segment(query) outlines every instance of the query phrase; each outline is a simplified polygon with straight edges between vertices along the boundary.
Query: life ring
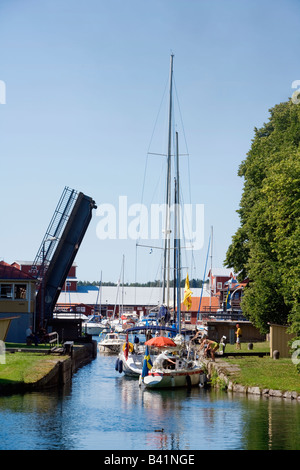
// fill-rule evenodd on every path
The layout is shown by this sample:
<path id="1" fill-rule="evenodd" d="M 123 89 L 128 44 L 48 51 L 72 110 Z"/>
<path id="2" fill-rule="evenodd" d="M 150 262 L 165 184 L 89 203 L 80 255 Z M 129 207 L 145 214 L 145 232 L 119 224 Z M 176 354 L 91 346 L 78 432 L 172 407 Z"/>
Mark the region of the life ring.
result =
<path id="1" fill-rule="evenodd" d="M 119 374 L 120 373 L 122 373 L 123 369 L 123 364 L 122 360 L 119 360 L 118 367 Z"/>
<path id="2" fill-rule="evenodd" d="M 130 342 L 128 342 L 128 348 L 129 352 L 130 352 L 132 353 L 134 349 L 134 345 Z M 125 351 L 126 345 L 126 343 L 124 343 L 123 346 L 123 351 Z"/>

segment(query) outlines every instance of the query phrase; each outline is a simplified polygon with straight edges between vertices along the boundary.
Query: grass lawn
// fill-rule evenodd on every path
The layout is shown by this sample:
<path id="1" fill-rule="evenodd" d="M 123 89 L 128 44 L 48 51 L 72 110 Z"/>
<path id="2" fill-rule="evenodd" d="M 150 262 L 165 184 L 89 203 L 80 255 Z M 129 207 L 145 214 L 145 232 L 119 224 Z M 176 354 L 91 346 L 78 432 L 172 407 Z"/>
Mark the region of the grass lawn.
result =
<path id="1" fill-rule="evenodd" d="M 244 356 L 233 358 L 224 358 L 225 361 L 229 363 L 238 365 L 240 371 L 235 373 L 230 377 L 233 381 L 242 385 L 254 387 L 255 386 L 262 388 L 289 391 L 295 391 L 300 394 L 300 375 L 297 371 L 296 367 L 290 358 L 282 358 L 278 360 L 275 360 L 269 356 L 262 357 L 248 356 L 250 357 Z M 269 342 L 264 342 L 262 343 L 254 343 L 253 352 L 264 352 L 269 351 Z M 235 345 L 226 345 L 225 352 L 236 352 Z M 247 352 L 247 344 L 243 343 L 242 346 L 242 352 Z"/>
<path id="2" fill-rule="evenodd" d="M 25 349 L 29 349 L 27 350 L 34 349 L 39 349 L 43 350 L 44 349 L 49 349 L 51 346 L 49 344 L 45 344 L 43 343 L 36 346 L 34 344 L 28 345 L 25 343 L 5 343 L 6 348 L 11 348 L 20 349 L 18 348 Z"/>
<path id="3" fill-rule="evenodd" d="M 18 352 L 14 353 L 5 353 L 5 364 L 0 364 L 0 385 L 19 382 L 24 383 L 33 383 L 45 376 L 54 366 L 57 361 L 62 360 L 65 356 L 54 357 L 43 354 L 26 352 Z"/>
<path id="4" fill-rule="evenodd" d="M 253 348 L 252 351 L 248 350 L 248 343 L 241 343 L 241 350 L 237 350 L 235 344 L 226 344 L 225 351 L 226 353 L 239 352 L 239 351 L 244 352 L 266 352 L 270 353 L 270 344 L 268 341 L 264 341 L 264 342 L 251 343 L 253 344 Z"/>

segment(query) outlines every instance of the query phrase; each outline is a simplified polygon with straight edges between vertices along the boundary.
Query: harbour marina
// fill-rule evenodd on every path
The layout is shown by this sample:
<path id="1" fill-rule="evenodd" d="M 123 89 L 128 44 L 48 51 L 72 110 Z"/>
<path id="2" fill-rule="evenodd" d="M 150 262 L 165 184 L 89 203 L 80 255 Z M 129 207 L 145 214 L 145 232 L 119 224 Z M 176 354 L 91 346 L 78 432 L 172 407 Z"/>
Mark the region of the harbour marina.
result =
<path id="1" fill-rule="evenodd" d="M 148 453 L 152 451 L 180 451 L 184 453 L 193 450 L 278 450 L 299 449 L 300 407 L 298 400 L 267 397 L 199 387 L 155 390 L 144 389 L 138 386 L 138 380 L 123 375 L 115 371 L 116 356 L 98 353 L 97 357 L 74 373 L 72 380 L 59 389 L 53 388 L 41 392 L 37 391 L 0 397 L 0 416 L 1 422 L 0 449 L 59 450 L 103 450 L 108 457 L 108 450 L 114 451 L 143 450 Z"/>
<path id="2" fill-rule="evenodd" d="M 207 390 L 204 386 L 215 370 L 219 374 L 214 354 L 224 355 L 224 349 L 217 351 L 219 339 L 226 337 L 232 342 L 233 327 L 237 320 L 242 323 L 243 335 L 247 332 L 251 340 L 257 332 L 235 304 L 241 300 L 241 293 L 246 284 L 246 279 L 239 287 L 234 273 L 230 273 L 225 285 L 215 285 L 219 290 L 218 305 L 212 305 L 212 269 L 210 275 L 210 299 L 209 312 L 199 310 L 204 297 L 201 291 L 196 319 L 192 319 L 193 302 L 187 272 L 183 296 L 180 287 L 182 272 L 178 215 L 175 209 L 171 228 L 170 208 L 171 204 L 171 134 L 168 134 L 167 208 L 162 289 L 163 299 L 156 316 L 146 319 L 148 329 L 156 325 L 160 344 L 145 340 L 145 349 L 139 352 L 137 343 L 129 343 L 129 321 L 123 322 L 120 309 L 102 319 L 102 305 L 96 313 L 97 301 L 92 315 L 87 319 L 72 314 L 72 304 L 67 315 L 57 309 L 62 291 L 67 288 L 67 277 L 96 206 L 92 198 L 69 188 L 65 189 L 36 256 L 30 267 L 31 272 L 25 273 L 20 265 L 1 262 L 1 289 L 2 307 L 8 309 L 19 308 L 22 321 L 16 316 L 1 317 L 2 324 L 9 322 L 3 335 L 6 339 L 8 330 L 19 341 L 27 326 L 32 323 L 36 342 L 52 342 L 51 335 L 61 338 L 61 346 L 51 347 L 51 354 L 68 352 L 70 357 L 57 360 L 59 371 L 46 383 L 38 383 L 37 388 L 23 389 L 24 403 L 19 404 L 19 394 L 15 388 L 11 397 L 0 397 L 0 406 L 4 404 L 3 422 L 17 448 L 85 448 L 110 449 L 124 447 L 124 449 L 147 448 L 164 449 L 211 448 L 252 448 L 253 442 L 256 448 L 297 448 L 295 441 L 299 424 L 299 401 L 297 395 L 284 395 L 285 413 L 293 408 L 294 430 L 282 438 L 275 428 L 285 429 L 281 415 L 278 421 L 270 399 L 272 389 L 257 392 L 247 387 L 244 398 L 229 395 L 242 390 L 233 383 L 228 383 L 226 395 L 222 390 Z M 73 367 L 73 360 L 76 355 L 73 339 L 111 329 L 103 341 L 97 338 L 98 355 L 83 368 Z M 29 437 L 35 434 L 27 417 L 30 413 L 30 407 L 37 407 L 37 413 L 31 412 L 37 420 L 42 412 L 48 420 L 47 436 L 41 432 L 31 443 L 19 434 L 13 414 L 15 410 L 14 400 L 18 402 Z M 268 430 L 260 440 L 256 439 L 259 428 L 250 423 L 254 432 L 252 436 L 243 428 L 243 440 L 232 426 L 227 414 L 234 415 L 234 423 L 239 432 L 245 421 L 249 424 L 251 418 L 245 419 L 244 410 L 257 410 L 256 395 L 261 400 L 259 407 L 263 407 L 264 423 L 268 422 Z M 184 326 L 200 330 L 211 338 L 214 367 L 200 356 L 200 348 L 191 349 L 192 337 L 184 338 Z M 72 411 L 80 424 L 88 422 L 89 427 L 81 436 L 68 425 Z M 175 202 L 179 202 L 179 161 L 178 132 L 176 135 Z M 173 63 L 173 54 L 170 65 L 169 131 L 172 126 L 172 106 L 171 102 Z M 6 449 L 13 445 L 3 432 L 1 446 Z M 53 403 L 50 416 L 48 406 L 39 410 L 39 403 L 48 400 Z M 91 305 L 80 303 L 75 307 L 92 309 Z M 26 328 L 26 342 L 32 341 L 32 335 Z M 171 269 L 174 273 L 172 296 L 170 281 Z M 170 265 L 170 252 L 174 255 L 174 267 Z M 217 397 L 212 407 L 204 408 L 215 397 Z M 208 429 L 209 425 L 217 437 L 216 441 Z M 167 335 L 162 334 L 164 327 L 170 328 Z M 267 394 L 270 407 L 264 407 Z M 137 369 L 129 365 L 130 356 Z M 55 431 L 61 439 L 52 439 Z M 11 403 L 12 413 L 5 413 Z M 219 407 L 227 409 L 223 415 Z M 126 334 L 126 339 L 121 338 L 121 332 Z M 209 414 L 217 416 L 216 422 Z M 134 322 L 143 320 L 137 316 Z M 229 328 L 224 335 L 223 327 Z M 116 353 L 119 358 L 114 365 Z M 69 372 L 61 375 L 63 369 Z M 49 434 L 49 427 L 55 430 Z"/>

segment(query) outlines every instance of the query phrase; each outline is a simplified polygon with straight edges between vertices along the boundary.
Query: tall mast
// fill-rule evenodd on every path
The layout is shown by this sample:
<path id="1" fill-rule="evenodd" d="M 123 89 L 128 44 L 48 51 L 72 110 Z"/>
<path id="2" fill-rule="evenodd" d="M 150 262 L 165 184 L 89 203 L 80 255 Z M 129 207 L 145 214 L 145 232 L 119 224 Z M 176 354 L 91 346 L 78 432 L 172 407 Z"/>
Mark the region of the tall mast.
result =
<path id="1" fill-rule="evenodd" d="M 181 329 L 181 298 L 180 293 L 181 271 L 181 267 L 180 244 L 180 196 L 179 173 L 179 153 L 178 136 L 178 132 L 176 132 L 176 201 L 175 205 L 176 223 L 176 255 L 177 277 L 177 318 L 179 333 L 180 335 Z M 174 300 L 174 311 L 175 309 L 175 298 Z"/>
<path id="2" fill-rule="evenodd" d="M 125 256 L 123 253 L 122 266 L 122 304 L 121 311 L 123 315 L 124 309 L 124 276 L 125 260 Z M 119 319 L 120 317 L 122 315 L 119 315 Z"/>
<path id="3" fill-rule="evenodd" d="M 212 268 L 213 252 L 213 226 L 211 226 L 211 244 L 210 263 L 211 267 L 210 265 L 210 312 L 211 314 L 212 298 L 213 280 Z"/>
<path id="4" fill-rule="evenodd" d="M 170 69 L 169 92 L 169 113 L 168 136 L 168 141 L 167 164 L 167 180 L 166 203 L 166 212 L 165 235 L 164 264 L 164 268 L 163 295 L 163 304 L 167 303 L 167 307 L 169 308 L 169 295 L 170 273 L 170 216 L 171 194 L 171 155 L 172 133 L 172 99 L 173 77 L 173 59 L 174 55 L 171 53 L 170 64 Z M 167 302 L 166 299 L 166 288 L 167 290 Z"/>

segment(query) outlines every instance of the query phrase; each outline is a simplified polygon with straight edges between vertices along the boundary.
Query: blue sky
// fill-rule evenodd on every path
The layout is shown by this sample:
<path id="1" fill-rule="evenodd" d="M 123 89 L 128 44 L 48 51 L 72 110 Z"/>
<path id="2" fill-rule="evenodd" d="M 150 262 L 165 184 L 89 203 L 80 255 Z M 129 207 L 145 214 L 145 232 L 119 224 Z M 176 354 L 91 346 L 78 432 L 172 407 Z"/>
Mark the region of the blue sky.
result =
<path id="1" fill-rule="evenodd" d="M 0 258 L 8 262 L 34 259 L 64 187 L 69 186 L 94 198 L 97 204 L 112 204 L 117 208 L 119 196 L 126 196 L 129 204 L 140 203 L 146 162 L 150 175 L 145 185 L 152 190 L 163 180 L 164 157 L 146 156 L 150 143 L 152 152 L 165 153 L 165 129 L 163 124 L 155 127 L 156 141 L 151 138 L 168 79 L 170 52 L 174 53 L 174 75 L 181 114 L 176 117 L 184 154 L 186 141 L 189 157 L 180 157 L 183 175 L 182 186 L 185 190 L 191 181 L 191 202 L 204 205 L 204 248 L 194 253 L 194 266 L 189 270 L 190 277 L 202 278 L 210 228 L 214 228 L 213 265 L 221 266 L 232 237 L 240 223 L 237 214 L 243 182 L 237 175 L 238 168 L 250 148 L 254 127 L 259 127 L 268 120 L 268 109 L 292 96 L 292 82 L 299 79 L 300 2 L 296 0 L 151 0 L 105 0 L 0 0 L 0 79 L 6 83 L 6 104 L 0 104 L 0 201 L 1 213 Z M 125 281 L 135 281 L 136 251 L 134 240 L 99 240 L 96 233 L 99 216 L 95 213 L 76 259 L 78 279 L 99 280 L 101 270 L 103 280 L 118 281 L 123 253 L 125 257 Z M 159 256 L 146 250 L 138 259 L 138 281 L 159 278 Z M 181 118 L 184 125 L 184 135 L 180 127 Z"/>

